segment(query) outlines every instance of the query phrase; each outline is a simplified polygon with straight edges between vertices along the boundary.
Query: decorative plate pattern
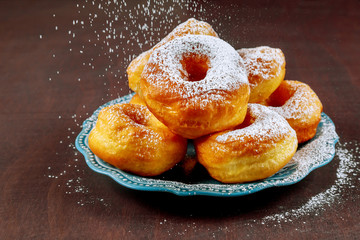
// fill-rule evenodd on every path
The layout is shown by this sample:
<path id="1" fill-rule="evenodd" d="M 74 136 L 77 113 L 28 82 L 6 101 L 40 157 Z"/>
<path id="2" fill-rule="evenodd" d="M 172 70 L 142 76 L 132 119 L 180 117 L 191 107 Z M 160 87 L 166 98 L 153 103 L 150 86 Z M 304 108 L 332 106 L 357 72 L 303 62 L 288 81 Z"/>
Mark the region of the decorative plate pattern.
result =
<path id="1" fill-rule="evenodd" d="M 335 154 L 335 145 L 339 138 L 335 130 L 335 126 L 331 119 L 323 112 L 321 116 L 322 118 L 319 124 L 316 135 L 313 139 L 299 146 L 298 150 L 291 161 L 282 169 L 274 175 L 266 179 L 254 182 L 239 184 L 224 184 L 216 181 L 206 174 L 204 178 L 189 183 L 185 181 L 171 179 L 167 175 L 157 178 L 142 177 L 120 170 L 105 162 L 92 153 L 88 145 L 88 136 L 90 132 L 95 125 L 99 112 L 102 108 L 119 103 L 128 103 L 134 94 L 130 94 L 111 101 L 98 108 L 91 117 L 84 121 L 82 130 L 76 138 L 76 147 L 84 156 L 87 164 L 92 170 L 109 176 L 123 186 L 133 189 L 148 191 L 156 191 L 169 192 L 183 196 L 197 195 L 220 196 L 240 196 L 250 194 L 270 187 L 291 185 L 300 181 L 312 171 L 317 168 L 323 166 L 331 161 Z M 194 154 L 193 146 L 189 145 L 188 154 Z"/>

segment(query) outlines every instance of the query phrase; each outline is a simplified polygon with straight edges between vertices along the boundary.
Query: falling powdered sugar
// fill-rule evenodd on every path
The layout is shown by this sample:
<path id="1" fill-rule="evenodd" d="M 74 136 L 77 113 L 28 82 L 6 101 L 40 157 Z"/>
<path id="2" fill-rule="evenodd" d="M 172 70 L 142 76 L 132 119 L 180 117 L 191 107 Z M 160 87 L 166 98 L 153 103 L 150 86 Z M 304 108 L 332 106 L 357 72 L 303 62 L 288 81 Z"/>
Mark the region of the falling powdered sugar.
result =
<path id="1" fill-rule="evenodd" d="M 203 21 L 199 21 L 194 18 L 191 18 L 186 21 L 180 24 L 171 32 L 157 44 L 156 44 L 152 50 L 154 50 L 162 46 L 168 42 L 178 37 L 188 35 L 205 35 L 214 36 L 218 37 L 217 33 L 215 32 L 209 24 Z"/>

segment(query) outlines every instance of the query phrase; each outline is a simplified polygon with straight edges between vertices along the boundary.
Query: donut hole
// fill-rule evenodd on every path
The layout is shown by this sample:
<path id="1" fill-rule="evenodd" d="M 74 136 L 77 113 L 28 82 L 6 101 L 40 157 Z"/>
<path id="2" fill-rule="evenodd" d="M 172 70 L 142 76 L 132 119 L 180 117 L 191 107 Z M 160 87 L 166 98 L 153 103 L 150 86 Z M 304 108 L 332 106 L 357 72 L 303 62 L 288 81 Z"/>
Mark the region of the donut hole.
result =
<path id="1" fill-rule="evenodd" d="M 294 94 L 296 92 L 287 90 L 285 88 L 281 88 L 279 87 L 266 101 L 266 105 L 274 107 L 280 107 L 284 105 Z"/>
<path id="2" fill-rule="evenodd" d="M 254 123 L 256 119 L 253 117 L 249 115 L 251 114 L 247 114 L 243 122 L 234 129 L 238 130 L 236 129 L 242 129 L 248 127 Z"/>
<path id="3" fill-rule="evenodd" d="M 180 62 L 182 66 L 184 71 L 183 74 L 183 78 L 187 80 L 192 82 L 199 81 L 203 80 L 206 76 L 209 68 L 209 60 L 207 56 L 203 56 L 191 53 L 192 54 L 184 55 Z"/>

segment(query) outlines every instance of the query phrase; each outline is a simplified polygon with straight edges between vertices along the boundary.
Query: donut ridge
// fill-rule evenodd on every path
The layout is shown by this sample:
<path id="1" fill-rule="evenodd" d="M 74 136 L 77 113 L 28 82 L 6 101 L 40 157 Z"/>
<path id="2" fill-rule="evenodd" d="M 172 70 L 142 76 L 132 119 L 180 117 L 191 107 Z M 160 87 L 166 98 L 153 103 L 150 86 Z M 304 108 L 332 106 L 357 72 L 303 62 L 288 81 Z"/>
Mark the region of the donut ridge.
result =
<path id="1" fill-rule="evenodd" d="M 212 134 L 195 140 L 195 147 L 199 161 L 208 171 L 213 178 L 224 183 L 237 183 L 253 181 L 263 179 L 269 177 L 277 172 L 290 161 L 297 149 L 298 144 L 296 134 L 284 118 L 275 112 L 264 106 L 257 104 L 249 104 L 246 117 L 244 122 L 233 129 Z"/>
<path id="2" fill-rule="evenodd" d="M 98 157 L 107 162 L 122 170 L 128 171 L 143 176 L 153 176 L 158 175 L 168 170 L 184 158 L 186 152 L 187 140 L 171 132 L 167 127 L 157 120 L 145 106 L 134 104 L 122 103 L 124 104 L 117 104 L 103 108 L 100 112 L 95 126 L 90 133 L 89 138 L 89 147 Z"/>

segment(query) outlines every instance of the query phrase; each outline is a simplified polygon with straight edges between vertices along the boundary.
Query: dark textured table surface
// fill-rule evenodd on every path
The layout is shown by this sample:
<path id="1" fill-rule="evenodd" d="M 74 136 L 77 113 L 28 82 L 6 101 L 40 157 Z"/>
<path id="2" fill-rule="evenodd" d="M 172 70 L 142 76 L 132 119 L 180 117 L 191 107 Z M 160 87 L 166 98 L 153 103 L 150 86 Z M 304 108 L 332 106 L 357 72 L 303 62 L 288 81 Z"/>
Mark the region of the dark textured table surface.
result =
<path id="1" fill-rule="evenodd" d="M 0 239 L 231 239 L 337 239 L 357 239 L 360 233 L 360 176 L 359 172 L 360 138 L 360 99 L 360 22 L 360 1 L 205 1 L 193 2 L 189 0 L 109 1 L 90 0 L 78 1 L 22 1 L 0 1 L 0 168 Z M 222 38 L 236 48 L 265 45 L 281 48 L 286 56 L 287 66 L 286 79 L 294 79 L 308 83 L 322 100 L 324 111 L 334 122 L 340 138 L 333 161 L 309 174 L 305 179 L 291 186 L 272 188 L 244 197 L 222 198 L 200 196 L 180 197 L 168 193 L 144 192 L 127 189 L 106 176 L 93 172 L 86 164 L 82 155 L 75 149 L 74 142 L 83 122 L 99 106 L 111 100 L 129 93 L 125 69 L 134 56 L 148 49 L 176 26 L 191 17 L 209 22 Z"/>

